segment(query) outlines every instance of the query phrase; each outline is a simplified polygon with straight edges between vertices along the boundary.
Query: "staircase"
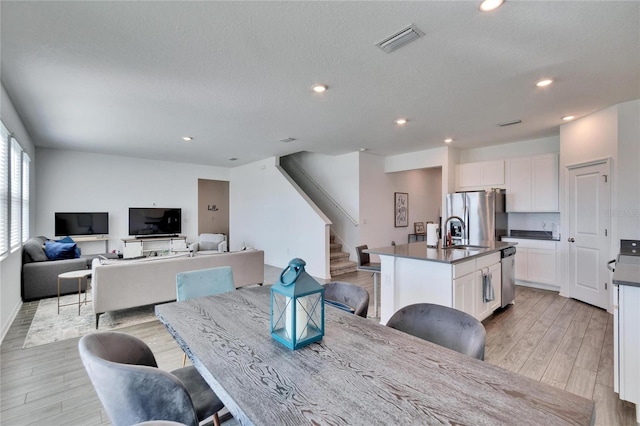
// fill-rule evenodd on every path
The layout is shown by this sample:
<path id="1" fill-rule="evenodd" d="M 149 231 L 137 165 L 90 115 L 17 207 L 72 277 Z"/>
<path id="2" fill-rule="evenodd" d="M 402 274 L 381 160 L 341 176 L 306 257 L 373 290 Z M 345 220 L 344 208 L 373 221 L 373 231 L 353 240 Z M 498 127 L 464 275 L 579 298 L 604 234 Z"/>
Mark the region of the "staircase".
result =
<path id="1" fill-rule="evenodd" d="M 349 261 L 349 253 L 341 251 L 342 245 L 335 242 L 335 236 L 331 235 L 330 238 L 330 274 L 332 278 L 341 275 L 357 271 L 357 262 Z"/>

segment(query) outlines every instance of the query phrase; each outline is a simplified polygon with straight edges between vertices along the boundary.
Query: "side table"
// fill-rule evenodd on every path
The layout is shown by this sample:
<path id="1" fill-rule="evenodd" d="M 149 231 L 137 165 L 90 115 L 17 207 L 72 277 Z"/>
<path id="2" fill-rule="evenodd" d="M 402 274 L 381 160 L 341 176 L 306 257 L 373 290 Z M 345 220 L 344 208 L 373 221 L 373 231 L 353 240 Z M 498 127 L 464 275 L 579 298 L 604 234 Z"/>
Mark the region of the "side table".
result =
<path id="1" fill-rule="evenodd" d="M 89 268 L 88 270 L 83 270 L 71 271 L 59 274 L 58 277 L 57 293 L 58 299 L 57 301 L 58 305 L 58 315 L 60 312 L 60 307 L 65 306 L 73 305 L 78 304 L 78 315 L 80 315 L 81 304 L 87 304 L 87 299 L 88 280 L 91 276 L 92 272 Z M 60 304 L 60 284 L 63 279 L 78 279 L 78 302 L 76 303 Z M 87 281 L 84 293 L 84 300 L 81 299 L 82 293 L 82 282 L 83 280 Z"/>

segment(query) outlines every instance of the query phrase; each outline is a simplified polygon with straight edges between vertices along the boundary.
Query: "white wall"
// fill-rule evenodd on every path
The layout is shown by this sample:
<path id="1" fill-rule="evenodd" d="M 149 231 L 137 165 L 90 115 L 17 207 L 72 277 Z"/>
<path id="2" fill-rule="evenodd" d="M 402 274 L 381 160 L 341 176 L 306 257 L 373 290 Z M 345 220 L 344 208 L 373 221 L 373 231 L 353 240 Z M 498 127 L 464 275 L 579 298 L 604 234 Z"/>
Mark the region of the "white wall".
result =
<path id="1" fill-rule="evenodd" d="M 301 258 L 307 263 L 306 270 L 310 275 L 329 280 L 329 220 L 319 211 L 277 167 L 275 157 L 231 169 L 230 194 L 230 234 L 236 235 L 231 244 L 231 250 L 239 250 L 243 244 L 260 249 L 265 250 L 265 263 L 277 267 L 285 268 L 292 258 Z"/>
<path id="2" fill-rule="evenodd" d="M 637 100 L 618 105 L 618 156 L 617 203 L 612 205 L 612 214 L 617 217 L 616 232 L 620 239 L 640 239 L 640 106 L 640 100 Z"/>
<path id="3" fill-rule="evenodd" d="M 360 153 L 360 244 L 367 244 L 370 248 L 390 245 L 392 240 L 399 244 L 407 243 L 408 234 L 414 233 L 414 222 L 438 221 L 441 206 L 442 194 L 442 167 L 420 168 L 411 170 L 390 172 L 385 171 L 385 158 L 364 153 Z M 405 192 L 409 194 L 409 226 L 396 228 L 394 222 L 394 192 Z"/>
<path id="4" fill-rule="evenodd" d="M 550 137 L 509 143 L 479 148 L 465 150 L 461 150 L 459 154 L 459 163 L 465 163 L 504 159 L 511 158 L 549 153 L 557 153 L 560 149 L 560 135 Z"/>
<path id="5" fill-rule="evenodd" d="M 618 197 L 617 189 L 618 129 L 618 105 L 606 109 L 561 126 L 560 131 L 560 194 L 561 228 L 563 235 L 559 245 L 561 264 L 565 266 L 561 271 L 561 295 L 569 296 L 567 280 L 568 276 L 568 243 L 565 237 L 569 228 L 569 220 L 568 216 L 569 202 L 566 195 L 568 174 L 567 166 L 608 158 L 612 159 L 611 194 L 611 206 L 616 206 Z M 611 221 L 610 258 L 616 255 L 619 247 L 619 240 L 616 232 L 617 224 L 616 218 L 612 216 Z"/>
<path id="6" fill-rule="evenodd" d="M 299 165 L 349 213 L 352 217 L 357 218 L 359 215 L 359 208 L 358 198 L 353 196 L 359 191 L 359 153 L 357 152 L 341 155 L 332 156 L 307 152 L 301 152 L 292 156 Z"/>
<path id="7" fill-rule="evenodd" d="M 20 287 L 21 273 L 21 249 L 0 258 L 0 342 L 4 337 L 22 304 Z M 37 162 L 35 148 L 33 143 L 14 107 L 12 102 L 5 90 L 4 86 L 0 85 L 0 116 L 7 127 L 14 135 L 31 160 L 30 172 L 31 192 L 30 196 L 31 204 L 29 226 L 32 231 L 33 216 L 37 210 L 37 201 L 35 197 L 36 192 L 34 182 Z"/>
<path id="8" fill-rule="evenodd" d="M 122 238 L 128 238 L 128 207 L 173 207 L 182 209 L 182 235 L 187 236 L 189 241 L 195 241 L 197 235 L 198 179 L 229 180 L 229 169 L 209 166 L 186 164 L 62 150 L 38 149 L 38 166 L 36 180 L 38 207 L 35 220 L 35 235 L 43 235 L 53 239 L 54 231 L 54 212 L 59 211 L 109 211 L 109 250 L 122 250 Z"/>
<path id="9" fill-rule="evenodd" d="M 315 203 L 331 221 L 330 233 L 335 236 L 335 242 L 342 245 L 342 251 L 349 253 L 352 260 L 356 260 L 356 252 L 355 248 L 359 243 L 358 215 L 359 211 L 358 196 L 359 184 L 359 156 L 357 152 L 342 155 L 332 156 L 307 152 L 301 152 L 281 159 L 281 163 L 290 166 L 285 168 L 302 189 Z M 325 194 L 329 194 L 329 199 Z M 300 169 L 304 170 L 303 174 Z"/>
<path id="10" fill-rule="evenodd" d="M 441 211 L 446 211 L 446 194 L 455 191 L 455 166 L 459 160 L 459 151 L 451 147 L 442 147 L 433 149 L 386 157 L 385 160 L 385 172 L 394 172 L 428 168 L 441 168 Z"/>

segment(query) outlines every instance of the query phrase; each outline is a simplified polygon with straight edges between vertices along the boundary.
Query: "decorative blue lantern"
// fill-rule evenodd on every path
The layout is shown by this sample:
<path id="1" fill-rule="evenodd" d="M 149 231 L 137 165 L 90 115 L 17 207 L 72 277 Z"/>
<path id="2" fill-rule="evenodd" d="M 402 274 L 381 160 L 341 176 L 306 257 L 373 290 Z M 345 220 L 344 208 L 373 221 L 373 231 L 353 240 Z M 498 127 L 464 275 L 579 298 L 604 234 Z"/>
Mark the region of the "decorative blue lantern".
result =
<path id="1" fill-rule="evenodd" d="M 324 287 L 311 277 L 304 269 L 306 262 L 298 257 L 290 261 L 288 267 L 282 271 L 279 281 L 271 286 L 270 311 L 271 320 L 270 325 L 272 337 L 290 349 L 297 349 L 314 342 L 321 340 L 324 334 Z"/>

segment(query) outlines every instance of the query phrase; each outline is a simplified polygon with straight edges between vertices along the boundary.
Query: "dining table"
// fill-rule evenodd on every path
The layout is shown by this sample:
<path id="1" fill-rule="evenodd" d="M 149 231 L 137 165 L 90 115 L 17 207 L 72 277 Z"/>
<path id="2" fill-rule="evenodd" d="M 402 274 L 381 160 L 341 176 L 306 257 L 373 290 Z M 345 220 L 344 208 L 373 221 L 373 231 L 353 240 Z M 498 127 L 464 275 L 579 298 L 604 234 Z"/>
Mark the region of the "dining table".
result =
<path id="1" fill-rule="evenodd" d="M 219 295 L 157 305 L 155 313 L 236 420 L 242 425 L 417 425 L 444 424 L 473 425 L 594 425 L 595 405 L 593 401 L 421 339 L 328 305 L 324 306 L 325 324 L 323 340 L 292 351 L 272 338 L 270 332 L 270 285 L 243 288 Z"/>

